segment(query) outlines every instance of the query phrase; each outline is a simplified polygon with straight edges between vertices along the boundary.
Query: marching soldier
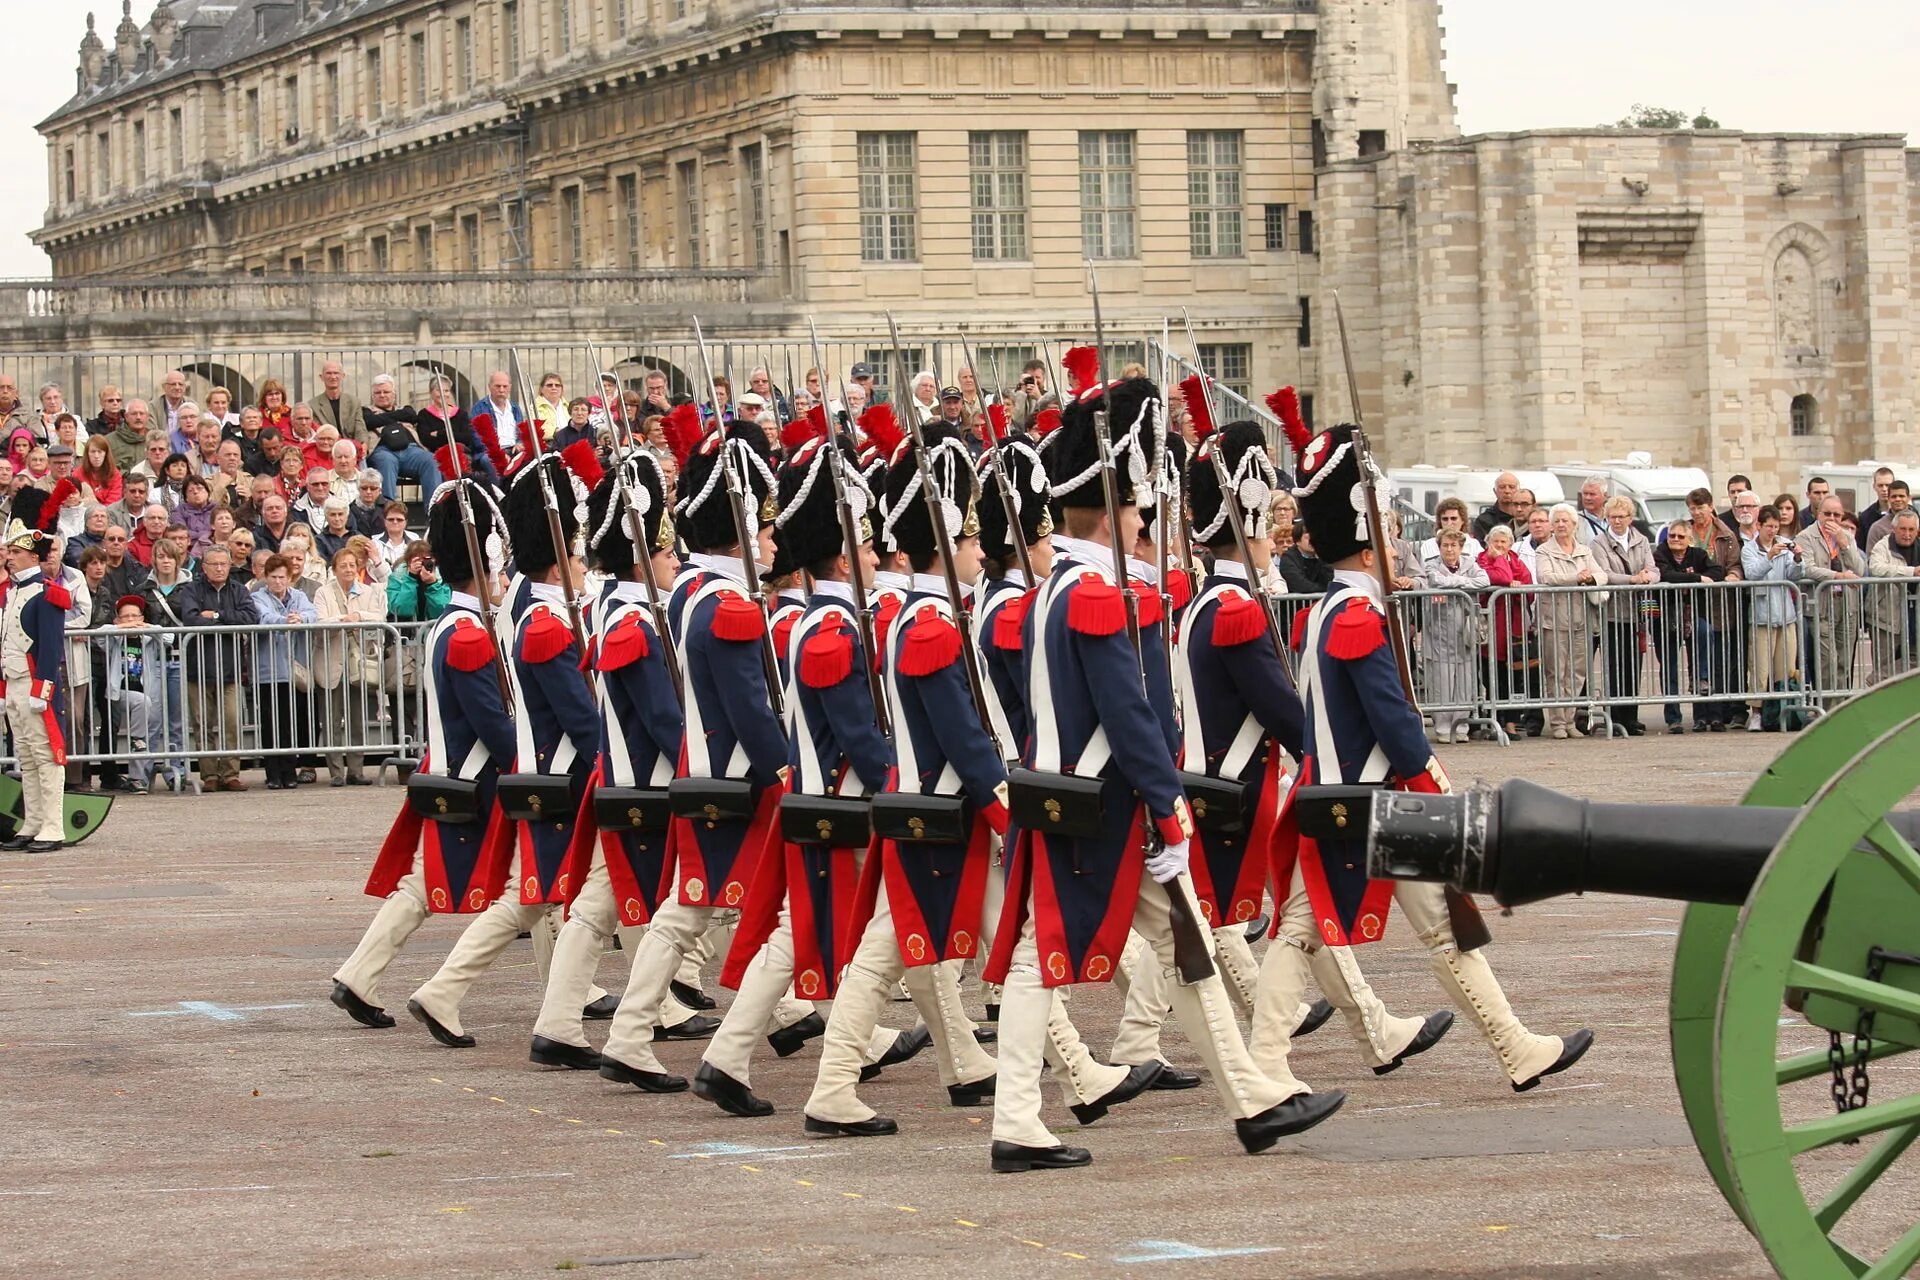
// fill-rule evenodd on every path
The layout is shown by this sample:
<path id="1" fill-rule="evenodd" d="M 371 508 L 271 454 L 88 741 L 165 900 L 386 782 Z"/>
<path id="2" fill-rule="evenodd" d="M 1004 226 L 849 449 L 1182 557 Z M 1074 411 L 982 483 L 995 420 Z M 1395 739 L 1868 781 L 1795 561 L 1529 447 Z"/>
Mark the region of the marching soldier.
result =
<path id="1" fill-rule="evenodd" d="M 576 813 L 599 744 L 599 723 L 569 613 L 559 556 L 573 557 L 579 524 L 575 478 L 557 456 L 549 454 L 520 468 L 509 488 L 504 516 L 518 571 L 528 582 L 525 608 L 516 619 L 508 675 L 515 702 L 515 773 L 500 776 L 495 799 L 507 820 L 495 831 L 510 848 L 495 850 L 503 868 L 517 847 L 520 865 L 514 888 L 501 896 L 466 929 L 434 976 L 416 990 L 407 1007 L 437 1041 L 450 1048 L 471 1048 L 475 1040 L 460 1028 L 459 1006 L 469 986 L 521 932 L 546 928 L 570 889 L 562 870 Z M 550 530 L 556 519 L 562 536 L 557 544 Z"/>
<path id="2" fill-rule="evenodd" d="M 985 700 L 994 735 L 1011 764 L 1016 764 L 1031 734 L 1023 624 L 1036 588 L 1022 569 L 1015 538 L 1026 546 L 1026 562 L 1038 580 L 1044 582 L 1052 568 L 1054 522 L 1047 470 L 1030 436 L 1007 436 L 1003 430 L 979 463 L 983 495 L 976 506 L 984 569 L 974 595 L 974 638 L 982 659 Z M 1142 1064 L 1110 1065 L 1093 1057 L 1068 1013 L 1068 986 L 1055 989 L 1045 1049 L 1047 1063 L 1071 1098 L 1070 1108 L 1081 1125 L 1088 1125 L 1156 1083 L 1166 1068 L 1154 1051 Z M 989 870 L 981 932 L 983 954 L 990 953 L 1004 903 L 1007 856 L 1014 842 L 1012 831 L 1003 834 L 1002 851 Z M 1017 526 L 1010 528 L 994 475 L 1003 468 Z M 989 991 L 988 1018 L 998 1019 L 998 988 Z M 1057 409 L 1043 414 L 1057 419 Z"/>
<path id="3" fill-rule="evenodd" d="M 1053 493 L 1064 508 L 1068 537 L 1057 537 L 1054 572 L 1034 598 L 1025 624 L 1030 666 L 1030 705 L 1052 710 L 1035 718 L 1014 811 L 1026 813 L 1008 880 L 1008 898 L 987 976 L 1003 982 L 1000 1067 L 991 1162 L 997 1172 L 1086 1165 L 1091 1153 L 1057 1143 L 1040 1120 L 1039 1080 L 1054 986 L 1110 979 L 1130 924 L 1152 945 L 1164 971 L 1177 964 L 1175 901 L 1194 915 L 1186 873 L 1191 822 L 1164 728 L 1142 684 L 1142 665 L 1131 635 L 1125 555 L 1142 527 L 1137 508 L 1164 430 L 1164 406 L 1154 384 L 1141 377 L 1090 389 L 1068 406 L 1048 461 Z M 1289 1075 L 1273 1080 L 1253 1067 L 1217 971 L 1203 977 L 1168 988 L 1171 1006 L 1208 1067 L 1244 1148 L 1256 1153 L 1327 1118 L 1344 1101 L 1339 1091 L 1315 1094 Z M 1108 430 L 1115 472 L 1106 475 L 1097 431 Z M 1118 491 L 1118 501 L 1102 503 L 1103 482 Z M 1194 939 L 1211 970 L 1209 938 Z M 1191 962 L 1182 976 L 1199 976 Z"/>
<path id="4" fill-rule="evenodd" d="M 914 458 L 896 459 L 887 475 L 884 532 L 908 559 L 913 575 L 884 649 L 883 675 L 895 720 L 896 780 L 873 810 L 878 854 L 870 854 L 862 888 L 875 904 L 838 988 L 804 1125 L 815 1136 L 877 1136 L 898 1132 L 895 1120 L 874 1114 L 855 1094 L 864 1056 L 888 994 L 901 979 L 924 1013 L 950 1103 L 957 1106 L 979 1106 L 993 1095 L 996 1065 L 978 1045 L 961 1007 L 951 962 L 976 955 L 994 836 L 1006 831 L 1005 766 L 975 711 L 961 661 L 962 638 L 937 568 L 942 539 L 935 536 Z M 929 423 L 929 473 L 935 478 L 959 581 L 971 582 L 980 562 L 971 511 L 975 480 L 969 455 L 958 436 Z M 802 681 L 806 662 L 823 650 L 803 647 Z M 854 642 L 836 636 L 834 652 Z"/>
<path id="5" fill-rule="evenodd" d="M 1593 1041 L 1588 1029 L 1563 1037 L 1532 1034 L 1516 1017 L 1484 956 L 1485 928 L 1469 900 L 1435 885 L 1368 880 L 1365 870 L 1363 823 L 1347 838 L 1342 821 L 1358 787 L 1445 793 L 1451 788 L 1425 737 L 1420 717 L 1399 677 L 1369 525 L 1369 487 L 1385 484 L 1351 426 L 1338 426 L 1308 439 L 1304 427 L 1289 425 L 1300 460 L 1296 497 L 1317 554 L 1334 567 L 1334 583 L 1296 626 L 1305 715 L 1305 745 L 1297 784 L 1289 794 L 1274 844 L 1274 883 L 1284 900 L 1274 942 L 1263 965 L 1253 1035 L 1256 1060 L 1269 1072 L 1286 1070 L 1291 1012 L 1297 1007 L 1316 950 L 1368 943 L 1382 936 L 1390 904 L 1397 902 L 1431 956 L 1434 971 L 1461 1011 L 1488 1038 L 1514 1091 L 1525 1091 L 1577 1062 Z M 1383 1058 L 1377 1031 L 1365 1043 L 1376 1071 L 1391 1070 L 1407 1055 L 1423 1050 L 1446 1029 L 1435 1014 L 1398 1054 Z M 1327 989 L 1336 1004 L 1357 998 L 1363 1027 L 1371 1032 L 1389 1016 L 1362 980 Z"/>
<path id="6" fill-rule="evenodd" d="M 679 567 L 663 479 L 651 454 L 639 450 L 594 489 L 587 508 L 587 551 L 608 581 L 594 609 L 593 665 L 597 675 L 599 746 L 593 785 L 581 806 L 561 879 L 572 887 L 567 919 L 554 946 L 552 965 L 529 1053 L 534 1063 L 597 1071 L 600 1057 L 586 1042 L 580 1013 L 600 958 L 617 931 L 632 945 L 659 904 L 667 851 L 666 786 L 681 752 L 683 721 L 642 576 L 651 574 L 659 592 L 668 590 Z M 662 1005 L 663 1026 L 655 1030 L 656 1039 L 689 1039 L 711 1033 L 718 1020 L 696 1015 L 670 997 Z M 639 521 L 644 542 L 635 548 L 633 522 Z"/>
<path id="7" fill-rule="evenodd" d="M 43 492 L 29 488 L 16 495 L 6 537 L 8 579 L 0 622 L 0 677 L 4 678 L 6 715 L 22 774 L 23 810 L 17 831 L 0 849 L 38 853 L 55 851 L 65 846 L 65 734 L 61 718 L 66 705 L 65 612 L 73 603 L 66 587 L 45 577 L 40 568 L 54 541 L 49 529 L 59 509 Z"/>
<path id="8" fill-rule="evenodd" d="M 494 795 L 498 776 L 515 754 L 513 719 L 501 696 L 495 642 L 484 625 L 479 592 L 490 590 L 491 570 L 471 564 L 461 505 L 465 501 L 483 557 L 501 525 L 489 491 L 471 480 L 457 480 L 435 492 L 428 514 L 428 542 L 452 593 L 447 609 L 427 634 L 424 677 L 428 748 L 409 785 L 409 799 L 384 842 L 365 889 L 369 895 L 385 899 L 356 949 L 333 976 L 332 1002 L 364 1026 L 390 1028 L 396 1021 L 376 1003 L 378 981 L 409 937 L 432 914 L 479 913 L 499 895 L 507 868 L 488 864 L 484 854 L 501 849 Z"/>

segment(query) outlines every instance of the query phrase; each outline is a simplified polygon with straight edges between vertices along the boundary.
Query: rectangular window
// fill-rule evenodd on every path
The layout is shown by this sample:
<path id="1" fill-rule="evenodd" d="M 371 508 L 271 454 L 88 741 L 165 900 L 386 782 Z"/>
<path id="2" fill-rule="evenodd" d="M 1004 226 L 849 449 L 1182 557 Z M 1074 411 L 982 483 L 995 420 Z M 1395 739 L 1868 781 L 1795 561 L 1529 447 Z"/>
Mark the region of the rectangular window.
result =
<path id="1" fill-rule="evenodd" d="M 340 71 L 338 62 L 330 62 L 324 65 L 323 91 L 324 95 L 323 109 L 325 123 L 329 133 L 338 131 L 342 122 L 342 107 L 340 85 Z"/>
<path id="2" fill-rule="evenodd" d="M 137 120 L 132 123 L 132 154 L 134 173 L 135 184 L 145 183 L 147 176 L 146 132 L 145 122 Z"/>
<path id="3" fill-rule="evenodd" d="M 1298 300 L 1299 312 L 1299 321 L 1297 331 L 1297 345 L 1302 348 L 1310 348 L 1312 344 L 1311 309 L 1311 298 L 1302 295 Z"/>
<path id="4" fill-rule="evenodd" d="M 77 168 L 76 153 L 73 146 L 69 145 L 63 148 L 62 164 L 64 203 L 71 204 L 77 201 Z"/>
<path id="5" fill-rule="evenodd" d="M 95 145 L 96 155 L 93 179 L 94 195 L 105 195 L 111 183 L 111 139 L 109 133 L 103 131 L 95 134 Z"/>
<path id="6" fill-rule="evenodd" d="M 476 273 L 481 270 L 480 220 L 478 214 L 465 214 L 460 217 L 460 229 L 462 262 L 466 271 Z"/>
<path id="7" fill-rule="evenodd" d="M 1314 430 L 1315 418 L 1315 396 L 1310 393 L 1303 393 L 1300 398 L 1303 423 L 1310 433 Z"/>
<path id="8" fill-rule="evenodd" d="M 1314 227 L 1314 216 L 1311 210 L 1301 210 L 1298 215 L 1297 247 L 1300 253 L 1315 254 Z"/>
<path id="9" fill-rule="evenodd" d="M 1244 255 L 1242 185 L 1243 134 L 1238 131 L 1188 131 L 1187 140 L 1190 252 L 1195 258 L 1238 258 Z"/>
<path id="10" fill-rule="evenodd" d="M 371 48 L 366 51 L 366 75 L 367 81 L 365 98 L 369 117 L 376 120 L 384 115 L 384 90 L 382 53 L 379 48 Z"/>
<path id="11" fill-rule="evenodd" d="M 1364 129 L 1358 133 L 1358 154 L 1361 159 L 1385 154 L 1387 148 L 1387 135 L 1385 130 L 1375 129 L 1368 130 Z"/>
<path id="12" fill-rule="evenodd" d="M 174 174 L 183 174 L 186 168 L 185 155 L 185 134 L 183 108 L 174 108 L 169 111 L 169 171 Z"/>
<path id="13" fill-rule="evenodd" d="M 741 148 L 742 168 L 745 177 L 748 232 L 747 251 L 747 266 L 758 267 L 766 265 L 766 180 L 763 148 L 759 143 Z"/>
<path id="14" fill-rule="evenodd" d="M 698 268 L 701 264 L 701 206 L 699 186 L 699 167 L 696 159 L 676 163 L 676 176 L 679 200 L 679 231 L 683 251 L 681 266 Z"/>
<path id="15" fill-rule="evenodd" d="M 917 134 L 910 132 L 860 132 L 856 140 L 858 163 L 862 259 L 868 261 L 913 261 L 917 259 L 916 168 Z"/>
<path id="16" fill-rule="evenodd" d="M 327 251 L 327 261 L 329 274 L 344 274 L 346 270 L 345 250 L 344 246 L 332 246 Z"/>
<path id="17" fill-rule="evenodd" d="M 376 235 L 369 240 L 369 250 L 370 268 L 373 273 L 380 274 L 388 272 L 390 267 L 389 241 L 387 235 Z"/>
<path id="18" fill-rule="evenodd" d="M 502 6 L 501 15 L 505 72 L 508 79 L 516 77 L 519 73 L 521 58 L 521 36 L 519 18 L 519 6 L 516 0 L 509 0 Z"/>
<path id="19" fill-rule="evenodd" d="M 430 272 L 435 268 L 434 251 L 434 233 L 432 225 L 423 224 L 415 228 L 414 236 L 415 242 L 415 271 Z"/>
<path id="20" fill-rule="evenodd" d="M 1128 131 L 1084 131 L 1079 134 L 1080 183 L 1083 248 L 1091 258 L 1126 259 L 1136 257 L 1135 133 Z"/>
<path id="21" fill-rule="evenodd" d="M 616 187 L 622 231 L 622 249 L 624 266 L 629 270 L 639 270 L 642 264 L 641 211 L 637 174 L 626 174 L 618 177 Z"/>
<path id="22" fill-rule="evenodd" d="M 1036 350 L 1030 346 L 988 346 L 974 347 L 974 371 L 978 384 L 996 394 L 1014 391 L 1022 377 L 1025 364 L 1036 357 Z"/>
<path id="23" fill-rule="evenodd" d="M 299 80 L 295 75 L 283 78 L 281 100 L 281 125 L 283 142 L 290 144 L 298 140 L 300 136 Z"/>
<path id="24" fill-rule="evenodd" d="M 1263 218 L 1264 246 L 1267 251 L 1284 251 L 1287 247 L 1290 206 L 1283 204 L 1265 204 Z"/>
<path id="25" fill-rule="evenodd" d="M 518 199 L 501 201 L 502 235 L 501 256 L 504 264 L 516 268 L 525 265 L 528 258 L 525 233 L 525 205 Z"/>
<path id="26" fill-rule="evenodd" d="M 969 132 L 969 154 L 972 256 L 977 261 L 1026 260 L 1028 253 L 1027 133 L 1015 131 L 997 132 Z"/>
<path id="27" fill-rule="evenodd" d="M 624 36 L 628 33 L 630 21 L 629 10 L 629 0 L 610 0 L 611 20 L 614 33 L 620 36 Z"/>
<path id="28" fill-rule="evenodd" d="M 875 389 L 878 400 L 898 400 L 895 389 L 900 373 L 900 363 L 905 362 L 907 377 L 926 367 L 926 350 L 919 347 L 902 347 L 897 360 L 894 348 L 867 348 L 861 359 L 875 371 Z"/>
<path id="29" fill-rule="evenodd" d="M 245 95 L 245 136 L 250 155 L 256 155 L 263 149 L 262 122 L 259 88 L 247 88 Z"/>
<path id="30" fill-rule="evenodd" d="M 558 49 L 563 57 L 572 47 L 574 32 L 574 0 L 558 0 Z"/>
<path id="31" fill-rule="evenodd" d="M 561 190 L 561 259 L 563 267 L 579 271 L 585 264 L 584 223 L 582 189 L 578 186 L 569 186 Z"/>
<path id="32" fill-rule="evenodd" d="M 426 37 L 422 32 L 409 36 L 410 88 L 409 107 L 416 109 L 424 107 L 427 101 L 428 74 Z"/>
<path id="33" fill-rule="evenodd" d="M 1202 369 L 1218 383 L 1243 398 L 1249 394 L 1251 350 L 1250 344 L 1201 344 L 1198 349 Z"/>
<path id="34" fill-rule="evenodd" d="M 287 259 L 287 273 L 294 276 L 305 275 L 305 257 L 300 255 L 289 255 Z"/>
<path id="35" fill-rule="evenodd" d="M 456 79 L 456 91 L 462 94 L 472 91 L 476 80 L 475 56 L 472 35 L 472 23 L 470 18 L 462 17 L 455 21 L 453 31 L 453 68 Z"/>

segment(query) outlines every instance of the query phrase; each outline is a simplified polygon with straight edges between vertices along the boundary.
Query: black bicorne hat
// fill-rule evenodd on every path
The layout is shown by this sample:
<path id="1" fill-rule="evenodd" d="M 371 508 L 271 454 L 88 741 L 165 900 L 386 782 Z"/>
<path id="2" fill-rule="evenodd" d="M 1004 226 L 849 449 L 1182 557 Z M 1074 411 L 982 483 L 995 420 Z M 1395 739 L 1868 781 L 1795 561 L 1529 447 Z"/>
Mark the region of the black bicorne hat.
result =
<path id="1" fill-rule="evenodd" d="M 978 533 L 975 499 L 979 488 L 970 453 L 956 432 L 930 424 L 922 430 L 928 453 L 928 464 L 951 541 Z M 887 471 L 884 528 L 888 538 L 911 558 L 922 558 L 934 553 L 938 545 L 912 447 L 907 448 Z"/>
<path id="2" fill-rule="evenodd" d="M 505 524 L 491 491 L 486 485 L 471 479 L 445 481 L 433 494 L 427 520 L 427 541 L 435 557 L 443 580 L 449 583 L 472 582 L 487 576 L 485 572 L 475 572 L 465 533 L 461 502 L 462 496 L 474 522 L 476 539 L 481 555 L 496 565 L 507 559 L 504 550 L 496 544 L 490 547 L 490 541 L 504 537 Z"/>
<path id="3" fill-rule="evenodd" d="M 1008 521 L 994 474 L 1004 471 L 1020 531 L 1021 546 L 1033 546 L 1052 532 L 1054 524 L 1051 512 L 1048 473 L 1034 442 L 1026 436 L 1007 437 L 980 458 L 978 469 L 981 492 L 977 507 L 981 544 L 985 554 L 996 559 L 1013 555 L 1015 543 L 1008 533 Z"/>
<path id="4" fill-rule="evenodd" d="M 512 480 L 504 506 L 506 526 L 517 570 L 528 577 L 540 577 L 557 564 L 559 549 L 554 546 L 546 499 L 547 483 L 551 484 L 565 548 L 572 552 L 581 523 L 573 476 L 556 454 L 546 454 L 522 467 Z"/>
<path id="5" fill-rule="evenodd" d="M 1232 497 L 1239 505 L 1242 521 L 1249 539 L 1267 536 L 1271 500 L 1278 477 L 1266 453 L 1266 434 L 1255 421 L 1242 421 L 1229 424 L 1201 442 L 1186 468 L 1188 499 L 1191 513 L 1193 541 L 1218 548 L 1232 544 L 1233 532 L 1215 464 L 1216 455 L 1224 466 Z"/>
<path id="6" fill-rule="evenodd" d="M 600 481 L 589 499 L 587 518 L 587 550 L 594 566 L 618 579 L 629 579 L 640 559 L 671 548 L 675 534 L 673 521 L 667 510 L 664 482 L 654 455 L 639 448 Z M 645 553 L 636 553 L 632 535 L 631 508 L 639 508 Z"/>
<path id="7" fill-rule="evenodd" d="M 701 551 L 735 546 L 739 540 L 721 465 L 723 457 L 741 478 L 750 535 L 772 520 L 778 507 L 774 504 L 775 480 L 764 430 L 751 423 L 732 423 L 723 432 L 709 432 L 690 453 L 679 477 L 678 530 L 689 546 Z"/>
<path id="8" fill-rule="evenodd" d="M 776 576 L 811 566 L 846 551 L 832 469 L 832 445 L 816 437 L 802 445 L 778 474 L 779 514 L 775 520 Z M 873 496 L 856 469 L 857 463 L 842 447 L 842 474 L 858 537 L 871 537 L 867 517 Z"/>
<path id="9" fill-rule="evenodd" d="M 1344 423 L 1315 435 L 1301 451 L 1294 494 L 1315 555 L 1329 564 L 1346 558 L 1370 546 L 1363 479 L 1354 427 Z M 1376 492 L 1386 487 L 1383 479 L 1375 476 Z M 1385 493 L 1380 499 L 1383 504 L 1389 499 Z"/>
<path id="10" fill-rule="evenodd" d="M 1114 382 L 1103 391 L 1089 389 L 1063 407 L 1061 426 L 1049 435 L 1047 464 L 1053 495 L 1063 507 L 1097 508 L 1105 504 L 1099 446 L 1095 430 L 1097 412 L 1105 408 L 1107 429 L 1119 475 L 1122 501 L 1144 505 L 1152 500 L 1150 480 L 1164 446 L 1167 412 L 1157 385 L 1141 376 Z"/>

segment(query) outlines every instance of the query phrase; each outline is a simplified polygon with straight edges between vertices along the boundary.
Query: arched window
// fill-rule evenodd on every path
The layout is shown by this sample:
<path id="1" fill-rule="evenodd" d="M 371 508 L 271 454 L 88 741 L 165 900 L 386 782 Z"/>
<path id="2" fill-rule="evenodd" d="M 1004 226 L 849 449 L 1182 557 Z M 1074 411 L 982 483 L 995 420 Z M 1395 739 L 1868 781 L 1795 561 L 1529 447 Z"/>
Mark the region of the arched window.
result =
<path id="1" fill-rule="evenodd" d="M 1803 393 L 1793 397 L 1790 407 L 1790 434 L 1795 437 L 1802 437 L 1814 435 L 1818 426 L 1817 401 L 1812 395 Z"/>

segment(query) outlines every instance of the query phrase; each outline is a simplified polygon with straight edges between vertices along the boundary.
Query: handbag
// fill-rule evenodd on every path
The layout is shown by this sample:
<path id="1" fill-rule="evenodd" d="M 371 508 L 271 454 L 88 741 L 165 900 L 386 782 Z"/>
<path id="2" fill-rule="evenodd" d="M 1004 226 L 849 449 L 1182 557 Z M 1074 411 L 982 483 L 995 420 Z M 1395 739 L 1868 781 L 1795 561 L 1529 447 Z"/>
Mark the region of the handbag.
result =
<path id="1" fill-rule="evenodd" d="M 1243 834 L 1248 828 L 1248 819 L 1254 807 L 1258 781 L 1251 783 L 1204 773 L 1181 771 L 1177 776 L 1186 795 L 1195 826 L 1204 834 L 1231 836 Z"/>
<path id="2" fill-rule="evenodd" d="M 671 816 L 667 790 L 602 786 L 595 789 L 593 800 L 593 810 L 596 822 L 602 831 L 652 834 L 668 829 Z"/>
<path id="3" fill-rule="evenodd" d="M 902 843 L 965 844 L 971 838 L 973 819 L 972 805 L 965 796 L 931 795 L 889 791 L 872 797 L 872 823 L 876 836 Z"/>
<path id="4" fill-rule="evenodd" d="M 1352 841 L 1364 839 L 1369 825 L 1373 795 L 1383 789 L 1376 785 L 1311 785 L 1295 787 L 1291 810 L 1300 834 L 1316 840 Z"/>
<path id="5" fill-rule="evenodd" d="M 564 822 L 572 820 L 578 811 L 580 786 L 571 774 L 515 773 L 500 776 L 496 789 L 503 811 L 509 819 L 516 821 L 539 822 L 547 821 Z"/>
<path id="6" fill-rule="evenodd" d="M 415 768 L 406 783 L 408 802 L 414 813 L 423 818 L 455 825 L 469 825 L 480 821 L 478 796 L 479 784 L 474 781 L 441 775 L 433 775 Z"/>
<path id="7" fill-rule="evenodd" d="M 1104 784 L 1101 778 L 1016 768 L 1008 774 L 1010 820 L 1019 827 L 1046 835 L 1086 838 L 1100 836 L 1105 826 L 1101 800 Z"/>
<path id="8" fill-rule="evenodd" d="M 858 798 L 790 792 L 779 797 L 779 813 L 783 838 L 790 843 L 838 848 L 855 848 L 867 846 L 871 838 L 871 821 L 868 800 Z"/>
<path id="9" fill-rule="evenodd" d="M 710 822 L 751 820 L 755 812 L 755 790 L 752 783 L 744 780 L 687 777 L 672 779 L 668 785 L 668 802 L 673 816 Z"/>

